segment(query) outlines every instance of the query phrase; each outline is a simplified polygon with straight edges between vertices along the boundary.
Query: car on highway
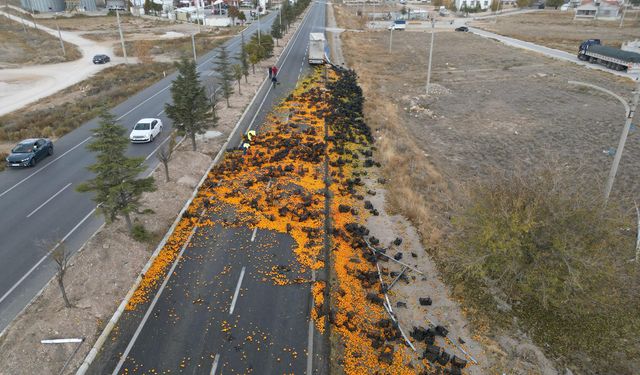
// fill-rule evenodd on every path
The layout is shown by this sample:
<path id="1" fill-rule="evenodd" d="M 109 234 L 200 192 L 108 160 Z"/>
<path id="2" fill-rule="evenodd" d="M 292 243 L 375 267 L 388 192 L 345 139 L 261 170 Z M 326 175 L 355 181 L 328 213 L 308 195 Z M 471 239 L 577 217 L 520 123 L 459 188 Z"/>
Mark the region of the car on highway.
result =
<path id="1" fill-rule="evenodd" d="M 461 26 L 457 28 L 456 27 L 455 31 L 462 32 L 467 32 L 469 31 L 468 27 L 465 26 Z"/>
<path id="2" fill-rule="evenodd" d="M 93 58 L 93 63 L 96 64 L 104 64 L 110 62 L 110 57 L 106 55 L 102 54 L 98 54 L 100 55 L 95 55 Z"/>
<path id="3" fill-rule="evenodd" d="M 154 118 L 144 118 L 139 120 L 133 128 L 130 134 L 130 141 L 133 143 L 143 143 L 152 142 L 162 131 L 163 125 L 160 119 Z"/>
<path id="4" fill-rule="evenodd" d="M 20 142 L 12 149 L 10 154 L 6 158 L 7 165 L 11 167 L 31 167 L 35 166 L 37 162 L 48 156 L 53 154 L 53 144 L 50 139 L 42 138 L 36 139 L 26 139 Z"/>

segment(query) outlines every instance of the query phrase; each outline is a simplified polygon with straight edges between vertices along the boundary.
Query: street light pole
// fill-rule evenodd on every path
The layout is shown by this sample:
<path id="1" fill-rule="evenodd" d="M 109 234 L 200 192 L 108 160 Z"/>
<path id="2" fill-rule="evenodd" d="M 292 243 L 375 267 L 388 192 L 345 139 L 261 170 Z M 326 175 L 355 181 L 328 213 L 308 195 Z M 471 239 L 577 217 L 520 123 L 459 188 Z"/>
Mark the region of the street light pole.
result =
<path id="1" fill-rule="evenodd" d="M 569 81 L 568 83 L 577 85 L 586 86 L 608 94 L 614 97 L 622 103 L 625 107 L 626 119 L 619 141 L 614 158 L 606 183 L 604 194 L 604 204 L 606 205 L 609 198 L 623 151 L 630 128 L 640 96 L 640 80 L 636 79 L 638 84 L 633 92 L 633 97 L 630 105 L 620 96 L 608 90 L 598 86 L 586 83 L 574 81 Z"/>
<path id="2" fill-rule="evenodd" d="M 635 90 L 630 108 L 627 114 L 627 118 L 622 132 L 611 169 L 607 181 L 604 194 L 604 201 L 606 206 L 612 188 L 622 154 L 630 128 L 640 96 L 640 80 L 639 83 Z"/>
<path id="3" fill-rule="evenodd" d="M 621 28 L 623 27 L 624 19 L 626 14 L 627 6 L 626 1 L 622 3 L 623 11 L 620 24 L 619 27 Z"/>
<path id="4" fill-rule="evenodd" d="M 433 46 L 434 42 L 435 24 L 435 18 L 431 20 L 432 27 L 431 40 L 429 52 L 428 70 L 426 88 L 426 94 L 428 97 L 429 93 L 430 79 L 431 72 L 432 58 Z"/>
<path id="5" fill-rule="evenodd" d="M 261 42 L 261 29 L 260 12 L 260 4 L 258 3 L 257 11 L 258 21 L 258 28 L 257 32 L 258 38 L 258 43 L 260 46 Z"/>
<path id="6" fill-rule="evenodd" d="M 128 62 L 125 44 L 119 16 L 119 11 L 116 7 L 116 11 L 117 21 L 119 33 L 121 44 L 122 49 L 125 62 L 125 64 L 128 64 Z"/>
<path id="7" fill-rule="evenodd" d="M 64 56 L 66 57 L 66 52 L 64 44 L 61 36 L 61 32 L 59 26 L 59 24 L 57 20 L 57 13 L 55 16 L 55 20 L 60 42 L 61 48 Z"/>
<path id="8" fill-rule="evenodd" d="M 192 47 L 194 59 L 194 64 L 197 60 L 196 50 L 195 43 L 195 34 L 192 33 L 191 35 Z"/>
<path id="9" fill-rule="evenodd" d="M 394 29 L 393 24 L 390 30 L 390 34 L 389 47 L 389 53 L 393 52 L 392 51 L 392 43 L 393 31 Z"/>

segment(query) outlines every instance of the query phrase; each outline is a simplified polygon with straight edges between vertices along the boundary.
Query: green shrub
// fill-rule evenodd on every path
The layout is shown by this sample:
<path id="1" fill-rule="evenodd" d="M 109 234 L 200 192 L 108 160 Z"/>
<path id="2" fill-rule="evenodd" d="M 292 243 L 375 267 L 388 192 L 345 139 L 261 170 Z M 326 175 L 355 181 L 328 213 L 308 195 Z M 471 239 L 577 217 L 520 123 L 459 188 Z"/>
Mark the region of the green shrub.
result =
<path id="1" fill-rule="evenodd" d="M 153 237 L 152 233 L 148 232 L 144 226 L 140 223 L 135 223 L 133 226 L 131 235 L 136 241 L 141 242 L 149 242 Z"/>

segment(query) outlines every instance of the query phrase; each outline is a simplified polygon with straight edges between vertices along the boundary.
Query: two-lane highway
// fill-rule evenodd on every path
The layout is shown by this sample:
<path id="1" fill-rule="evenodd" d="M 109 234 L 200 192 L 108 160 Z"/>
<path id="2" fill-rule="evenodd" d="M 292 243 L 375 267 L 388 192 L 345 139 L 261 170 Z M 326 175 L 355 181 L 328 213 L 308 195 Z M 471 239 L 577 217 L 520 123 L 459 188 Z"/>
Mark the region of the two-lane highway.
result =
<path id="1" fill-rule="evenodd" d="M 11 321 L 49 280 L 55 271 L 49 256 L 52 242 L 64 240 L 69 251 L 76 251 L 103 223 L 103 219 L 95 214 L 95 205 L 90 194 L 80 194 L 75 191 L 76 186 L 92 176 L 86 167 L 94 162 L 94 156 L 86 150 L 86 145 L 91 142 L 92 130 L 97 126 L 98 120 L 93 119 L 72 132 L 57 140 L 54 145 L 54 155 L 43 160 L 35 168 L 19 169 L 10 169 L 0 173 L 0 264 L 0 331 L 4 330 Z M 112 112 L 123 126 L 130 128 L 140 119 L 146 117 L 159 117 L 165 125 L 164 133 L 152 143 L 132 145 L 128 151 L 129 156 L 145 157 L 147 166 L 151 168 L 158 164 L 152 154 L 166 141 L 171 130 L 171 122 L 164 113 L 164 104 L 170 102 L 170 85 L 176 74 L 169 76 L 135 95 L 114 108 Z M 216 50 L 198 58 L 198 71 L 203 72 L 214 71 Z M 236 56 L 240 49 L 240 36 L 236 36 L 226 43 L 230 56 Z M 260 22 L 262 32 L 268 32 L 276 13 L 272 13 Z M 244 31 L 246 39 L 258 29 L 258 23 L 253 23 Z M 202 80 L 211 81 L 208 76 Z"/>

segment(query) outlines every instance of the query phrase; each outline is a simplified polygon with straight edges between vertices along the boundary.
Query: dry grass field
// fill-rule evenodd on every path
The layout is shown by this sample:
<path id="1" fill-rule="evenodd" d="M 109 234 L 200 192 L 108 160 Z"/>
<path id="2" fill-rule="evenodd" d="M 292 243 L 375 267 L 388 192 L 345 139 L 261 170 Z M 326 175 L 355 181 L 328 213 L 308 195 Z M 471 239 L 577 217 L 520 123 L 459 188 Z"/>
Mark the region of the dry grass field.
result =
<path id="1" fill-rule="evenodd" d="M 0 68 L 10 68 L 28 65 L 33 65 L 57 63 L 76 60 L 81 57 L 80 51 L 73 44 L 65 43 L 66 56 L 64 56 L 60 47 L 58 39 L 43 31 L 27 27 L 6 17 L 0 15 Z"/>
<path id="2" fill-rule="evenodd" d="M 624 109 L 616 100 L 596 92 L 567 84 L 568 80 L 584 81 L 605 87 L 627 98 L 633 88 L 632 82 L 614 76 L 509 47 L 471 34 L 444 31 L 436 34 L 434 51 L 431 95 L 425 97 L 425 90 L 429 34 L 418 32 L 394 33 L 393 53 L 388 52 L 389 36 L 386 32 L 346 33 L 342 35 L 344 53 L 348 66 L 357 70 L 367 99 L 365 110 L 367 121 L 375 132 L 378 155 L 392 183 L 388 184 L 388 203 L 394 211 L 408 217 L 419 229 L 424 245 L 441 265 L 446 263 L 448 237 L 451 231 L 451 220 L 456 214 L 470 184 L 490 179 L 496 171 L 529 171 L 543 165 L 559 166 L 589 177 L 576 185 L 600 192 L 612 160 L 609 151 L 616 146 L 625 118 Z M 593 331 L 561 326 L 559 320 L 534 325 L 531 321 L 515 326 L 529 334 L 547 354 L 574 369 L 608 369 L 617 373 L 632 373 L 638 366 L 638 345 L 620 345 L 621 340 L 634 340 L 622 325 L 596 339 Z M 459 284 L 451 286 L 480 333 L 498 342 L 504 342 L 495 327 L 513 327 L 512 317 L 497 310 L 495 302 L 480 299 L 481 289 Z M 640 188 L 636 182 L 640 167 L 636 161 L 640 157 L 639 130 L 634 130 L 628 140 L 613 191 L 613 199 L 628 203 L 638 196 Z M 495 371 L 511 373 L 543 373 L 539 364 L 522 365 L 522 361 L 536 362 L 524 353 L 514 360 L 517 350 L 502 345 L 503 352 L 496 350 Z M 606 345 L 612 345 L 610 355 L 600 355 L 607 350 Z"/>
<path id="3" fill-rule="evenodd" d="M 640 20 L 635 12 L 629 11 L 626 16 L 623 29 L 619 27 L 621 21 L 602 21 L 573 20 L 574 12 L 562 12 L 554 10 L 544 11 L 503 17 L 499 17 L 497 23 L 493 23 L 492 19 L 471 22 L 470 25 L 503 35 L 566 51 L 572 53 L 576 53 L 581 42 L 587 39 L 598 38 L 602 40 L 603 44 L 615 47 L 620 47 L 622 42 L 631 40 L 640 39 Z"/>

